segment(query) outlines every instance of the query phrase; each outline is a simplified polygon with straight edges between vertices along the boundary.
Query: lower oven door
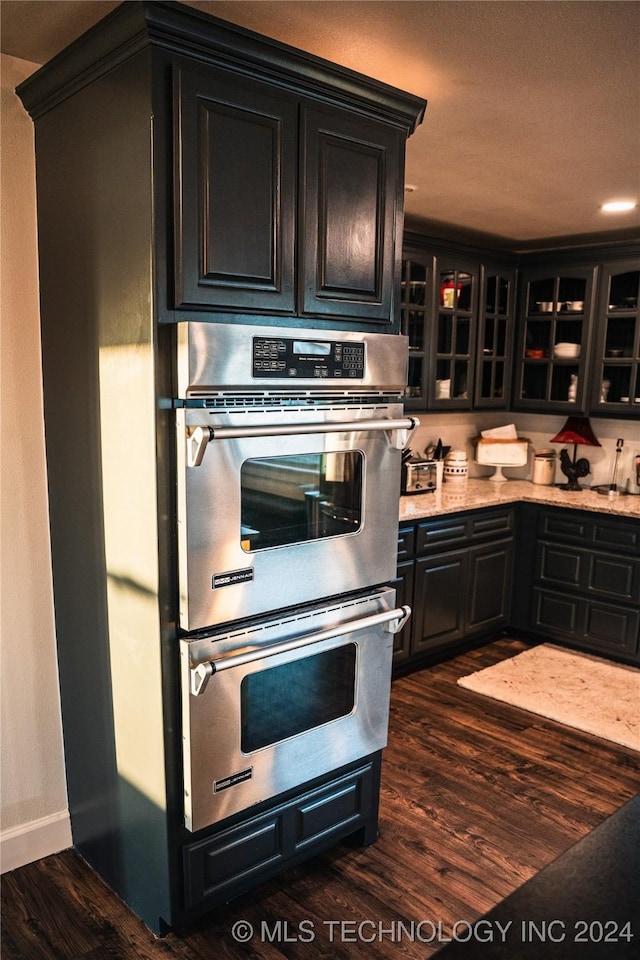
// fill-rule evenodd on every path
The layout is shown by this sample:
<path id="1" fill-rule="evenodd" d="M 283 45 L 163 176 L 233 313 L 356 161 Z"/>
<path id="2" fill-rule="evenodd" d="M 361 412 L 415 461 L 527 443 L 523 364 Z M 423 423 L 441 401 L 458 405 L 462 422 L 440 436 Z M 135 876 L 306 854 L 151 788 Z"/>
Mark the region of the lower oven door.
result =
<path id="1" fill-rule="evenodd" d="M 303 611 L 282 621 L 272 620 L 236 628 L 232 634 L 181 640 L 183 719 L 185 824 L 190 831 L 198 830 L 377 751 L 386 746 L 392 659 L 393 636 L 411 613 L 407 607 L 395 608 L 395 590 L 385 588 L 345 603 Z"/>
<path id="2" fill-rule="evenodd" d="M 378 409 L 291 409 L 287 403 L 282 408 L 225 412 L 197 409 L 178 410 L 179 438 L 178 542 L 180 565 L 180 626 L 189 632 L 385 583 L 395 577 L 401 449 L 415 421 L 402 417 L 402 405 L 381 403 Z"/>

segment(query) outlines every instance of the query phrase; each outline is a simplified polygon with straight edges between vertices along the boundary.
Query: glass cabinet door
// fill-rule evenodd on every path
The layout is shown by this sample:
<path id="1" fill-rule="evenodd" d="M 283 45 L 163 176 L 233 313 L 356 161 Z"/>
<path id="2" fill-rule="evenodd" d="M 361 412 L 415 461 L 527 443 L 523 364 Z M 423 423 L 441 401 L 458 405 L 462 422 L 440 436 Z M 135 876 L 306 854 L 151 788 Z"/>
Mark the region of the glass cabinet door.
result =
<path id="1" fill-rule="evenodd" d="M 405 404 L 407 408 L 425 408 L 427 375 L 426 362 L 427 353 L 426 346 L 428 315 L 430 308 L 430 291 L 432 286 L 434 266 L 432 256 L 415 254 L 404 259 L 402 266 L 401 295 L 401 333 L 408 337 L 409 343 L 408 374 L 408 383 L 405 393 Z"/>
<path id="2" fill-rule="evenodd" d="M 513 306 L 515 282 L 515 273 L 482 266 L 481 283 L 479 329 L 477 347 L 474 406 L 479 407 L 506 408 L 509 400 L 511 376 L 513 327 Z"/>
<path id="3" fill-rule="evenodd" d="M 569 268 L 558 275 L 541 273 L 525 275 L 523 279 L 522 311 L 519 334 L 514 402 L 514 408 L 580 413 L 586 409 L 586 381 L 595 268 L 580 270 Z"/>
<path id="4" fill-rule="evenodd" d="M 594 354 L 590 410 L 595 415 L 609 414 L 640 417 L 640 316 L 639 309 L 640 287 L 640 261 L 617 265 L 604 265 L 601 276 L 600 296 L 596 317 L 596 327 L 597 335 Z"/>
<path id="5" fill-rule="evenodd" d="M 461 263 L 452 266 L 439 264 L 436 272 L 434 321 L 430 339 L 430 369 L 428 407 L 432 409 L 470 409 L 472 405 L 477 316 L 477 286 L 478 270 L 472 264 L 467 268 Z"/>

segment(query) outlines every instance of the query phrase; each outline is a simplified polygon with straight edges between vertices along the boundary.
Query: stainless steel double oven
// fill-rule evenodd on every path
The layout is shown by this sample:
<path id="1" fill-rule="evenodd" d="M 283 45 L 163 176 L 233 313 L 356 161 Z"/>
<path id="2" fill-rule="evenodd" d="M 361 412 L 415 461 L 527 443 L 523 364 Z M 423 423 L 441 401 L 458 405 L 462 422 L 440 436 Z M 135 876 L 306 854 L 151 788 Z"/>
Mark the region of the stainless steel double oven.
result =
<path id="1" fill-rule="evenodd" d="M 199 829 L 382 748 L 386 742 L 393 634 L 409 615 L 408 607 L 395 607 L 395 591 L 386 585 L 395 577 L 401 451 L 417 421 L 403 416 L 402 397 L 406 372 L 406 341 L 399 337 L 377 334 L 191 322 L 178 326 L 178 518 L 185 795 L 185 821 L 190 830 Z"/>

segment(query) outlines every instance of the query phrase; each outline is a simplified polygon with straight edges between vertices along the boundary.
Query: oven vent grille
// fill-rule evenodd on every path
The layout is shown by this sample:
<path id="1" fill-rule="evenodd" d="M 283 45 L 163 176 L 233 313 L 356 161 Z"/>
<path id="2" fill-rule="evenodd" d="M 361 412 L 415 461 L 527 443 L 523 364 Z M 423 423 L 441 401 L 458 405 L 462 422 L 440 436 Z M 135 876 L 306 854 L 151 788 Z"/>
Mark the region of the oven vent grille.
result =
<path id="1" fill-rule="evenodd" d="M 188 395 L 190 399 L 201 398 L 204 408 L 216 410 L 298 408 L 347 406 L 352 407 L 368 407 L 400 402 L 401 394 L 380 392 L 367 394 L 359 393 L 331 393 L 310 391 L 302 394 L 274 393 L 259 392 L 253 393 L 232 393 L 226 392 L 218 394 L 192 392 Z"/>
<path id="2" fill-rule="evenodd" d="M 315 607 L 307 612 L 296 612 L 292 609 L 281 618 L 264 620 L 254 624 L 247 624 L 223 634 L 205 635 L 202 639 L 207 639 L 214 643 L 244 640 L 248 643 L 261 643 L 261 635 L 265 634 L 268 639 L 274 629 L 281 629 L 292 624 L 300 624 L 307 620 L 317 621 L 319 617 L 324 617 L 330 614 L 339 613 L 340 617 L 345 617 L 345 611 L 351 611 L 360 606 L 369 605 L 372 600 L 376 600 L 381 595 L 373 591 L 359 597 L 351 597 L 345 594 L 345 599 L 324 607 Z"/>

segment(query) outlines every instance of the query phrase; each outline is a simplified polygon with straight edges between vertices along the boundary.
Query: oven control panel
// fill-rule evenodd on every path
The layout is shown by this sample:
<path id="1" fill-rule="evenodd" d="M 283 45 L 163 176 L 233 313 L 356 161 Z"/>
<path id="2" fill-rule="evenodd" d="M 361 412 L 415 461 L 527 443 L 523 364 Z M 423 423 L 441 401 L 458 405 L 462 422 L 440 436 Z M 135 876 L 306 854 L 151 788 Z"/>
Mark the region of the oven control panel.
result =
<path id="1" fill-rule="evenodd" d="M 252 353 L 252 374 L 253 378 L 320 379 L 351 380 L 365 378 L 365 344 L 357 341 L 338 341 L 314 339 L 299 339 L 274 336 L 257 336 L 253 338 Z"/>

